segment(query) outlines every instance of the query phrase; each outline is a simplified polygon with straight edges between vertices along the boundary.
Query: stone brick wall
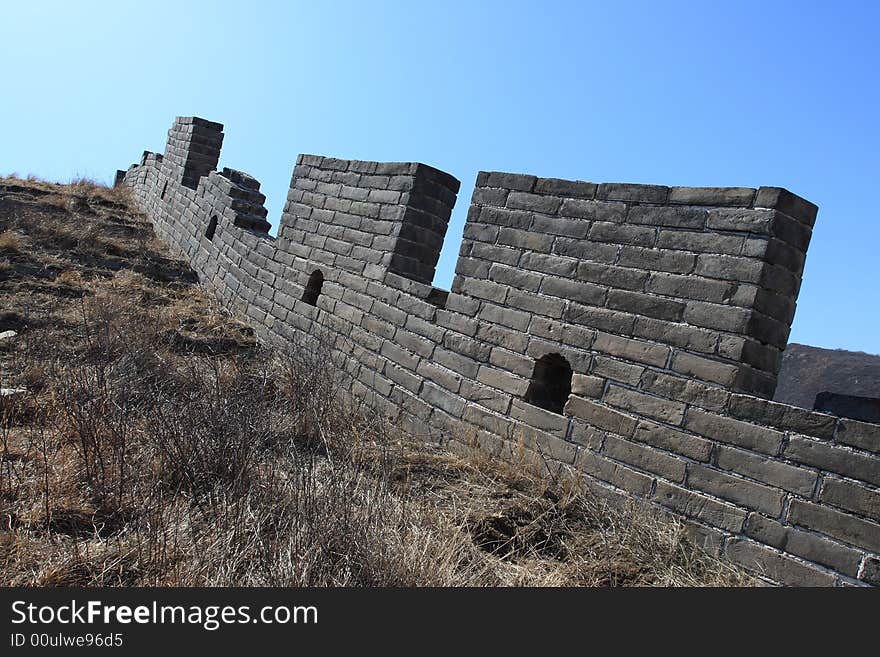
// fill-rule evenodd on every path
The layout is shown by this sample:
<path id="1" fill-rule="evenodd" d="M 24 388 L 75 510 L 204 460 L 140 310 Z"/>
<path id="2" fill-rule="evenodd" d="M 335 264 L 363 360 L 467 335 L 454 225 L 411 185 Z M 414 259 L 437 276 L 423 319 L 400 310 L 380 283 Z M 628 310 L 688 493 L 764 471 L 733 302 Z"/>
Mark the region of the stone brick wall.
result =
<path id="1" fill-rule="evenodd" d="M 771 402 L 781 353 L 787 340 L 817 207 L 781 188 L 691 188 L 589 183 L 492 172 L 478 175 L 451 292 L 430 286 L 459 181 L 424 164 L 361 162 L 307 155 L 298 158 L 276 240 L 269 236 L 259 184 L 244 172 L 205 170 L 219 155 L 223 126 L 195 118 L 176 120 L 164 155 L 147 153 L 121 177 L 164 240 L 186 260 L 226 306 L 249 321 L 264 340 L 284 346 L 318 334 L 329 336 L 353 393 L 425 438 L 478 443 L 502 458 L 519 444 L 541 455 L 549 465 L 575 467 L 598 494 L 634 497 L 683 517 L 705 546 L 779 584 L 880 585 L 880 426 Z M 555 379 L 572 379 L 564 390 L 540 379 L 552 363 Z M 539 398 L 562 393 L 557 413 Z M 323 280 L 316 298 L 313 280 Z"/>

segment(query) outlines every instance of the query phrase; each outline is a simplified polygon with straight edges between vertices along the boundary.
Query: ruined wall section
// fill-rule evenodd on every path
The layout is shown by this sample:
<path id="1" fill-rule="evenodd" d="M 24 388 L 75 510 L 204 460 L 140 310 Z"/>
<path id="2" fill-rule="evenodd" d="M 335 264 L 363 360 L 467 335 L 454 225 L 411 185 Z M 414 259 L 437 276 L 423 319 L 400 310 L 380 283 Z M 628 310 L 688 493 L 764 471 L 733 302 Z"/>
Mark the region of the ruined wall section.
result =
<path id="1" fill-rule="evenodd" d="M 226 306 L 248 320 L 262 338 L 283 346 L 326 335 L 352 392 L 419 436 L 478 443 L 501 458 L 521 445 L 539 454 L 550 467 L 574 466 L 598 493 L 636 497 L 683 517 L 706 546 L 778 583 L 825 584 L 880 584 L 880 427 L 768 401 L 787 336 L 816 207 L 781 189 L 701 189 L 588 183 L 482 172 L 473 195 L 453 288 L 447 295 L 430 286 L 429 269 L 412 268 L 394 256 L 424 260 L 434 268 L 442 234 L 459 185 L 453 177 L 421 164 L 364 162 L 307 156 L 299 157 L 276 241 L 266 234 L 258 182 L 228 169 L 203 175 L 192 190 L 163 165 L 174 145 L 163 156 L 148 154 L 122 177 L 162 238 L 183 256 Z M 573 371 L 571 393 L 559 414 L 524 401 L 538 359 L 553 354 L 564 356 Z M 314 306 L 302 299 L 316 270 L 324 279 Z"/>

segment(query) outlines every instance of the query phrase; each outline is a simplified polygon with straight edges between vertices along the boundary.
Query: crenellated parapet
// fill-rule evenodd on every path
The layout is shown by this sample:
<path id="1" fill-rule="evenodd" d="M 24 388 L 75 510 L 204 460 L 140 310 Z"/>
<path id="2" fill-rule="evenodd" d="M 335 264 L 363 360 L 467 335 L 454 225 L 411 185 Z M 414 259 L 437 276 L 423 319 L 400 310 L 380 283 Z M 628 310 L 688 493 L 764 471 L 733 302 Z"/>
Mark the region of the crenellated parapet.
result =
<path id="1" fill-rule="evenodd" d="M 262 339 L 284 347 L 316 334 L 329 335 L 350 391 L 425 439 L 478 444 L 503 459 L 519 445 L 539 454 L 549 466 L 575 468 L 599 495 L 634 497 L 684 518 L 700 543 L 776 583 L 813 585 L 880 584 L 880 425 L 771 402 L 782 353 L 786 346 L 817 208 L 783 188 L 696 188 L 579 182 L 497 172 L 478 174 L 451 291 L 430 285 L 459 185 L 456 178 L 424 164 L 363 162 L 310 155 L 298 157 L 276 239 L 270 236 L 260 184 L 246 173 L 217 168 L 223 126 L 194 117 L 175 120 L 164 155 L 148 153 L 119 178 L 169 246 L 192 265 L 203 283 L 227 307 L 248 321 Z"/>

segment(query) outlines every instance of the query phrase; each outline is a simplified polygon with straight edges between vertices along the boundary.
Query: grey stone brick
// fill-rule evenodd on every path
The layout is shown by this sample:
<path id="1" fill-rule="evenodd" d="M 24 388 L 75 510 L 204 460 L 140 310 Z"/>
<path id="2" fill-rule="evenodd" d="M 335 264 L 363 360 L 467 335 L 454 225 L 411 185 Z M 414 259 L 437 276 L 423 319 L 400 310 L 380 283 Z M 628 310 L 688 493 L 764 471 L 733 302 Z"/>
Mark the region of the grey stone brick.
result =
<path id="1" fill-rule="evenodd" d="M 819 499 L 824 502 L 869 518 L 876 521 L 880 521 L 880 491 L 871 489 L 845 480 L 826 477 L 823 486 Z"/>
<path id="2" fill-rule="evenodd" d="M 597 187 L 595 183 L 580 181 L 574 181 L 551 178 L 538 178 L 534 186 L 534 191 L 537 193 L 554 195 L 568 198 L 583 199 L 591 199 L 594 197 Z"/>
<path id="3" fill-rule="evenodd" d="M 542 195 L 516 191 L 512 191 L 508 196 L 507 201 L 507 207 L 512 209 L 525 210 L 549 214 L 553 214 L 558 210 L 562 203 L 562 199 L 558 197 Z"/>
<path id="4" fill-rule="evenodd" d="M 726 206 L 749 207 L 754 199 L 757 191 L 753 188 L 733 187 L 670 187 L 667 201 L 672 204 L 715 206 Z"/>
<path id="5" fill-rule="evenodd" d="M 605 457 L 599 455 L 589 450 L 582 449 L 578 452 L 575 462 L 575 467 L 585 473 L 600 480 L 611 484 L 619 488 L 644 498 L 649 495 L 653 486 L 653 481 L 652 477 L 645 475 Z"/>
<path id="6" fill-rule="evenodd" d="M 650 249 L 628 245 L 621 247 L 618 264 L 622 266 L 638 268 L 648 270 L 655 270 L 676 273 L 687 273 L 692 272 L 696 264 L 696 254 L 673 250 L 654 248 Z"/>
<path id="7" fill-rule="evenodd" d="M 568 428 L 569 418 L 563 416 L 532 405 L 518 399 L 514 399 L 510 409 L 510 416 L 519 420 L 534 428 L 551 433 L 560 438 L 564 438 Z"/>
<path id="8" fill-rule="evenodd" d="M 838 422 L 838 426 L 836 436 L 836 440 L 841 444 L 865 450 L 876 453 L 880 453 L 880 424 L 871 424 L 849 419 L 845 419 L 841 418 Z"/>
<path id="9" fill-rule="evenodd" d="M 494 187 L 527 192 L 533 189 L 537 180 L 535 176 L 528 175 L 497 172 L 488 172 L 485 181 L 485 185 L 479 185 L 480 180 L 478 177 L 478 186 Z"/>
<path id="10" fill-rule="evenodd" d="M 477 316 L 481 320 L 501 325 L 522 332 L 526 331 L 530 320 L 530 315 L 527 313 L 485 302 Z"/>
<path id="11" fill-rule="evenodd" d="M 576 373 L 572 375 L 571 393 L 579 396 L 597 399 L 601 397 L 604 390 L 605 380 L 600 377 L 584 374 Z"/>
<path id="12" fill-rule="evenodd" d="M 584 261 L 577 264 L 577 279 L 612 287 L 630 290 L 642 290 L 648 277 L 648 273 L 637 269 L 612 266 L 605 264 Z"/>
<path id="13" fill-rule="evenodd" d="M 558 214 L 567 217 L 572 217 L 594 221 L 621 223 L 625 221 L 626 215 L 626 204 L 618 202 L 609 202 L 574 199 L 567 199 L 562 204 Z"/>
<path id="14" fill-rule="evenodd" d="M 601 377 L 633 386 L 637 386 L 645 372 L 646 368 L 632 363 L 625 362 L 615 359 L 602 356 L 595 356 L 593 360 L 592 373 Z"/>
<path id="15" fill-rule="evenodd" d="M 794 524 L 820 532 L 853 545 L 876 552 L 880 552 L 880 525 L 842 512 L 812 503 L 796 499 L 792 501 L 789 513 L 789 521 Z"/>
<path id="16" fill-rule="evenodd" d="M 607 456 L 616 460 L 663 477 L 668 480 L 677 483 L 684 482 L 686 466 L 685 461 L 665 453 L 659 450 L 609 435 L 605 440 L 602 453 Z"/>
<path id="17" fill-rule="evenodd" d="M 685 428 L 699 435 L 718 441 L 742 447 L 773 456 L 778 454 L 785 436 L 782 432 L 703 411 L 695 408 L 689 408 L 684 424 Z"/>
<path id="18" fill-rule="evenodd" d="M 830 574 L 786 556 L 776 551 L 744 538 L 733 538 L 727 544 L 725 553 L 728 559 L 737 564 L 768 577 L 775 581 L 785 584 L 796 584 L 812 586 L 835 586 L 836 578 Z"/>
<path id="19" fill-rule="evenodd" d="M 524 395 L 528 386 L 528 380 L 520 376 L 515 375 L 504 370 L 484 365 L 480 365 L 476 379 L 479 382 L 499 390 L 505 391 L 519 398 Z"/>
<path id="20" fill-rule="evenodd" d="M 596 199 L 609 200 L 613 200 L 633 202 L 656 203 L 665 203 L 667 199 L 669 188 L 663 186 L 616 183 L 604 183 L 599 185 L 596 195 Z"/>
<path id="21" fill-rule="evenodd" d="M 662 480 L 658 480 L 653 496 L 655 501 L 688 517 L 695 518 L 717 528 L 730 532 L 739 533 L 744 525 L 747 512 L 734 506 L 717 501 L 711 498 Z"/>
<path id="22" fill-rule="evenodd" d="M 607 288 L 590 283 L 547 276 L 544 280 L 540 290 L 543 294 L 565 300 L 575 301 L 583 304 L 599 306 L 603 305 L 607 294 Z"/>
<path id="23" fill-rule="evenodd" d="M 651 227 L 603 222 L 594 222 L 589 233 L 590 239 L 600 242 L 607 242 L 617 244 L 623 244 L 647 247 L 654 247 L 657 237 L 656 230 Z"/>
<path id="24" fill-rule="evenodd" d="M 613 289 L 608 294 L 607 307 L 657 319 L 672 321 L 681 321 L 686 307 L 684 303 L 649 294 L 644 294 L 625 290 Z"/>
<path id="25" fill-rule="evenodd" d="M 756 208 L 773 208 L 811 227 L 814 225 L 818 209 L 815 205 L 801 198 L 782 188 L 772 187 L 761 187 L 758 191 L 754 204 Z"/>
<path id="26" fill-rule="evenodd" d="M 579 418 L 597 427 L 624 437 L 630 437 L 635 430 L 636 420 L 628 415 L 618 412 L 607 406 L 572 394 L 565 406 L 564 414 Z"/>
<path id="27" fill-rule="evenodd" d="M 870 483 L 876 485 L 880 485 L 880 460 L 820 441 L 800 436 L 792 436 L 784 449 L 784 457 L 808 465 Z"/>
<path id="28" fill-rule="evenodd" d="M 608 388 L 603 399 L 605 403 L 628 411 L 673 425 L 679 425 L 684 420 L 685 404 L 650 395 L 612 384 Z"/>
<path id="29" fill-rule="evenodd" d="M 645 290 L 653 293 L 681 298 L 691 299 L 719 303 L 727 303 L 733 296 L 737 286 L 731 282 L 697 276 L 685 276 L 668 273 L 652 273 L 647 281 Z"/>
<path id="30" fill-rule="evenodd" d="M 645 391 L 665 397 L 698 406 L 710 410 L 721 411 L 726 408 L 730 393 L 719 387 L 706 384 L 688 378 L 651 370 L 646 370 L 640 380 L 640 385 Z"/>
<path id="31" fill-rule="evenodd" d="M 599 332 L 593 344 L 593 350 L 632 361 L 649 365 L 662 366 L 666 364 L 670 350 L 665 346 L 622 337 L 603 332 Z"/>
<path id="32" fill-rule="evenodd" d="M 653 226 L 666 226 L 680 228 L 703 229 L 706 223 L 708 212 L 704 208 L 690 207 L 660 206 L 633 206 L 626 217 L 629 223 Z"/>
<path id="33" fill-rule="evenodd" d="M 553 253 L 562 256 L 566 256 L 579 259 L 601 263 L 614 263 L 618 256 L 619 246 L 615 244 L 610 244 L 594 242 L 586 240 L 569 239 L 562 237 L 558 237 L 555 241 L 553 248 Z"/>
<path id="34" fill-rule="evenodd" d="M 722 499 L 728 500 L 746 508 L 755 509 L 773 517 L 779 517 L 782 512 L 785 493 L 777 489 L 753 482 L 743 478 L 737 477 L 704 465 L 688 464 L 687 487 L 704 491 Z"/>
<path id="35" fill-rule="evenodd" d="M 718 334 L 712 331 L 687 325 L 669 322 L 648 317 L 636 317 L 630 332 L 636 337 L 644 338 L 683 348 L 688 350 L 710 354 L 714 352 L 718 338 Z"/>
<path id="36" fill-rule="evenodd" d="M 647 421 L 639 421 L 633 436 L 633 440 L 657 447 L 698 461 L 707 462 L 711 455 L 713 446 L 710 441 L 685 432 Z"/>

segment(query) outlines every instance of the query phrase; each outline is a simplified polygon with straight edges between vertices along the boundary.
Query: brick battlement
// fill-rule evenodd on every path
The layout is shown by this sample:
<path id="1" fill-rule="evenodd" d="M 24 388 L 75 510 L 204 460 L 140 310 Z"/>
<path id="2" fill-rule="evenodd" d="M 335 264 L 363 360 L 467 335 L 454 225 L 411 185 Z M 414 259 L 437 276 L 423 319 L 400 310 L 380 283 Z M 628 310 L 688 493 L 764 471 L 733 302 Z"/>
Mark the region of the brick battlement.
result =
<path id="1" fill-rule="evenodd" d="M 443 440 L 476 441 L 502 458 L 518 442 L 560 466 L 574 467 L 602 495 L 635 497 L 684 517 L 702 544 L 780 584 L 880 584 L 880 426 L 770 402 L 792 320 L 817 207 L 781 188 L 696 188 L 580 182 L 496 172 L 478 174 L 451 291 L 430 286 L 460 182 L 425 164 L 367 162 L 299 155 L 276 238 L 271 237 L 258 181 L 243 172 L 217 169 L 223 126 L 196 118 L 177 118 L 163 155 L 149 153 L 116 180 L 130 189 L 162 239 L 191 264 L 203 282 L 229 308 L 250 322 L 262 339 L 282 346 L 307 335 L 330 334 L 352 392 L 416 433 Z"/>

